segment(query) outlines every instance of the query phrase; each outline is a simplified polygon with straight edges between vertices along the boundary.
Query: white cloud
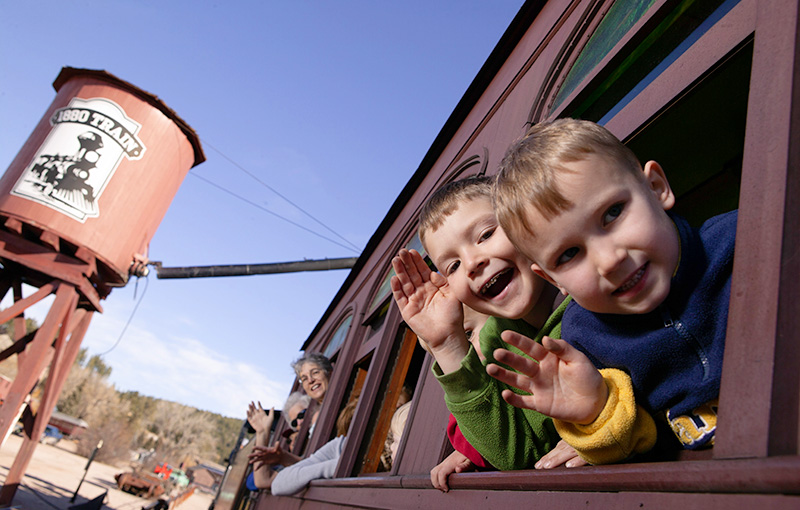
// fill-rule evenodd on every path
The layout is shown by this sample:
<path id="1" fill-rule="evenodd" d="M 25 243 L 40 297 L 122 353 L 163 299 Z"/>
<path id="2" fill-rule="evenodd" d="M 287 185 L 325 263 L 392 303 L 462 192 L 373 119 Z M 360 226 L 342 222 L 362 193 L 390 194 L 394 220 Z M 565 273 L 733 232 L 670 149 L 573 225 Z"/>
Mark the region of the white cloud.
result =
<path id="1" fill-rule="evenodd" d="M 260 400 L 265 407 L 281 408 L 292 380 L 279 381 L 266 377 L 264 369 L 256 364 L 234 359 L 219 345 L 222 350 L 212 348 L 195 338 L 147 330 L 133 323 L 128 327 L 120 343 L 102 357 L 112 368 L 111 380 L 120 391 L 137 391 L 142 394 L 173 401 L 232 417 L 244 418 L 250 400 Z M 89 348 L 90 354 L 101 354 L 111 349 L 117 341 L 127 319 L 121 320 L 109 315 L 96 314 L 92 321 L 83 346 Z"/>
<path id="2" fill-rule="evenodd" d="M 134 306 L 133 302 L 104 302 L 105 313 L 94 315 L 82 345 L 92 355 L 101 354 L 104 360 L 112 369 L 110 380 L 119 391 L 136 391 L 144 395 L 170 400 L 227 416 L 244 419 L 249 401 L 260 401 L 265 408 L 274 407 L 281 409 L 294 377 L 286 362 L 281 363 L 282 370 L 271 369 L 257 359 L 250 360 L 244 352 L 244 360 L 235 358 L 223 341 L 175 335 L 175 330 L 186 331 L 184 325 L 194 323 L 184 316 L 174 316 L 171 326 L 164 331 L 147 329 L 139 324 L 148 323 L 148 319 L 141 309 L 120 338 Z M 52 295 L 26 311 L 26 315 L 42 323 L 53 301 Z M 0 309 L 10 306 L 12 301 L 8 297 L 0 303 Z M 265 374 L 279 375 L 282 379 L 269 377 Z M 23 294 L 27 295 L 33 291 L 26 287 Z"/>

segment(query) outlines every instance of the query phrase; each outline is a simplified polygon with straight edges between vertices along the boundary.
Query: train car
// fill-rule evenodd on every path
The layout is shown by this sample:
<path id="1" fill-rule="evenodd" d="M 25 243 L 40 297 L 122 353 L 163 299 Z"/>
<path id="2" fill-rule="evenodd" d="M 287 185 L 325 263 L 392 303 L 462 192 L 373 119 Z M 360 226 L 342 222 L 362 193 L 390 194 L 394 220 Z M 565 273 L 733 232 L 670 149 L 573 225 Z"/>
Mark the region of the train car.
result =
<path id="1" fill-rule="evenodd" d="M 89 425 L 85 420 L 79 419 L 57 411 L 54 411 L 52 414 L 48 423 L 61 431 L 65 435 L 71 438 L 77 438 L 88 429 Z"/>
<path id="2" fill-rule="evenodd" d="M 402 508 L 771 508 L 800 508 L 800 458 L 798 452 L 800 413 L 800 227 L 800 144 L 793 143 L 800 133 L 795 101 L 798 97 L 798 1 L 780 0 L 530 0 L 523 5 L 425 155 L 301 350 L 325 353 L 336 365 L 312 439 L 295 443 L 295 452 L 313 452 L 332 437 L 337 414 L 354 394 L 360 397 L 334 479 L 313 481 L 307 489 L 291 497 L 276 497 L 263 490 L 254 505 L 255 509 Z M 422 250 L 417 234 L 419 209 L 436 189 L 448 182 L 475 174 L 493 175 L 507 147 L 535 123 L 562 117 L 586 118 L 604 125 L 643 159 L 661 162 L 677 196 L 676 210 L 694 224 L 738 206 L 739 216 L 715 447 L 646 461 L 570 469 L 474 472 L 452 475 L 448 494 L 432 488 L 429 471 L 452 451 L 446 436 L 448 416 L 442 390 L 431 374 L 432 361 L 403 320 L 390 295 L 391 259 L 403 246 Z M 400 391 L 405 386 L 414 391 L 409 417 L 394 464 L 386 471 L 379 460 Z"/>

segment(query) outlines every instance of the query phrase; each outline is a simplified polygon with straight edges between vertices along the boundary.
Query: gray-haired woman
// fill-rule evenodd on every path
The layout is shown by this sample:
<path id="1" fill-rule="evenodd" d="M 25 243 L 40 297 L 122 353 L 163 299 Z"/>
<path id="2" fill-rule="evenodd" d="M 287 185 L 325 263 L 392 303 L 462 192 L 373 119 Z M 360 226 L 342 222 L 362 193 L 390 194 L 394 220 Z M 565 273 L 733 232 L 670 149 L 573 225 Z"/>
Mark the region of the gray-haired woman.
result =
<path id="1" fill-rule="evenodd" d="M 312 421 L 309 431 L 310 436 L 313 432 L 320 410 L 320 406 L 323 402 L 328 389 L 330 377 L 333 368 L 329 359 L 320 353 L 313 352 L 306 353 L 300 358 L 293 362 L 292 366 L 306 394 L 316 401 L 318 404 L 311 419 Z"/>
<path id="2" fill-rule="evenodd" d="M 291 364 L 306 394 L 308 395 L 319 404 L 322 404 L 327 391 L 331 372 L 333 367 L 329 359 L 320 353 L 313 352 L 304 354 L 303 356 Z"/>

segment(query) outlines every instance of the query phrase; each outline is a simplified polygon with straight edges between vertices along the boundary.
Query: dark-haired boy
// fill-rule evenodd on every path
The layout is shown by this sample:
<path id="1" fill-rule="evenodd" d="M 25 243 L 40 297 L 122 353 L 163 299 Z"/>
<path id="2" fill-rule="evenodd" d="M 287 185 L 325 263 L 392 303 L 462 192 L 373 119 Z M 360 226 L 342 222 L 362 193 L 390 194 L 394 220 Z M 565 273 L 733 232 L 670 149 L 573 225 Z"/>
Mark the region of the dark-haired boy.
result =
<path id="1" fill-rule="evenodd" d="M 391 281 L 394 298 L 409 327 L 426 342 L 435 358 L 434 373 L 445 391 L 446 403 L 456 419 L 464 436 L 490 464 L 501 470 L 556 466 L 566 462 L 568 466 L 584 464 L 571 448 L 557 448 L 548 456 L 560 440 L 550 419 L 535 411 L 515 408 L 504 403 L 501 392 L 506 386 L 488 376 L 476 351 L 465 338 L 463 306 L 490 316 L 479 333 L 481 350 L 490 357 L 495 348 L 507 346 L 500 341 L 500 331 L 511 329 L 534 337 L 540 333 L 558 337 L 563 306 L 551 315 L 557 290 L 532 272 L 529 261 L 515 249 L 497 223 L 491 203 L 492 180 L 485 177 L 474 177 L 452 182 L 439 189 L 426 204 L 420 215 L 419 237 L 440 273 L 432 272 L 417 251 L 401 250 L 392 263 L 397 274 Z"/>

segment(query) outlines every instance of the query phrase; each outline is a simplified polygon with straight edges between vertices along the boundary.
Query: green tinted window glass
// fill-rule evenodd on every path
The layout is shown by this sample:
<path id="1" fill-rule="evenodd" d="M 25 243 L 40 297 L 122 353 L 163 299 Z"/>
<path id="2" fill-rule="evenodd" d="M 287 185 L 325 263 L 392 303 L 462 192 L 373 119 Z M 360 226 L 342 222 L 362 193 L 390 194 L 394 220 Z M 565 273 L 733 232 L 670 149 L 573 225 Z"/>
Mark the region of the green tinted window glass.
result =
<path id="1" fill-rule="evenodd" d="M 332 338 L 325 350 L 324 355 L 329 358 L 330 358 L 343 343 L 347 335 L 353 317 L 351 315 L 341 324 Z"/>
<path id="2" fill-rule="evenodd" d="M 579 84 L 641 18 L 655 2 L 655 0 L 617 0 L 609 10 L 589 40 L 570 70 L 556 97 L 554 107 L 560 105 L 563 100 L 572 93 Z"/>
<path id="3" fill-rule="evenodd" d="M 374 309 L 379 304 L 391 293 L 390 281 L 392 276 L 396 274 L 393 268 L 391 269 L 378 290 L 370 305 L 370 310 Z M 421 241 L 416 233 L 406 247 L 408 249 L 416 249 L 427 261 L 427 254 L 422 246 Z"/>

